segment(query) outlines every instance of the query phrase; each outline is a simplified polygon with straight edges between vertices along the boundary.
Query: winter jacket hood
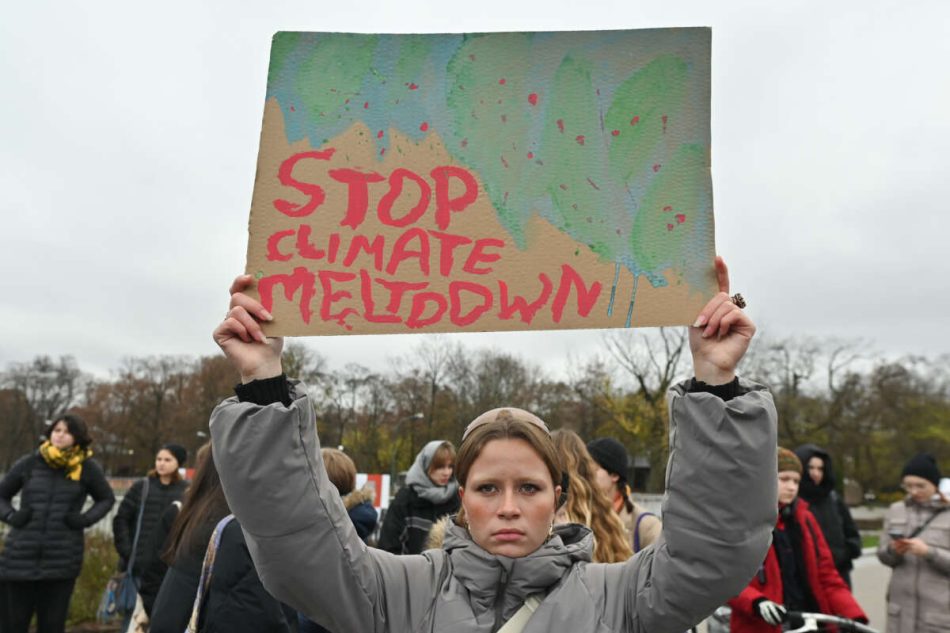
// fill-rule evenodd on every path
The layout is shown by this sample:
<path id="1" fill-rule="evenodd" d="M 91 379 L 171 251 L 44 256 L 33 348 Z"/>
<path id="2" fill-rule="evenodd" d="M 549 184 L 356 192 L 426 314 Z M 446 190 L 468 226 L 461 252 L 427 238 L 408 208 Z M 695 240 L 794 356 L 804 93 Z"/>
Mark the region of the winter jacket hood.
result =
<path id="1" fill-rule="evenodd" d="M 343 497 L 344 506 L 360 538 L 365 542 L 375 529 L 378 521 L 378 513 L 371 503 L 375 496 L 374 491 L 367 486 L 350 492 Z"/>
<path id="2" fill-rule="evenodd" d="M 487 610 L 499 607 L 506 614 L 518 609 L 528 596 L 535 593 L 544 593 L 561 579 L 575 563 L 591 561 L 593 548 L 593 534 L 588 528 L 575 524 L 557 525 L 553 536 L 534 552 L 522 558 L 512 558 L 491 554 L 475 543 L 465 528 L 452 523 L 448 525 L 443 548 L 452 560 L 452 574 L 467 590 L 476 608 Z M 495 605 L 500 585 L 505 586 L 504 605 Z"/>
<path id="3" fill-rule="evenodd" d="M 804 470 L 799 491 L 799 496 L 810 502 L 826 497 L 835 489 L 836 481 L 832 460 L 828 452 L 814 444 L 804 444 L 795 449 L 795 453 L 801 461 Z M 824 474 L 820 484 L 815 484 L 809 475 L 808 463 L 812 457 L 819 457 L 824 463 Z"/>

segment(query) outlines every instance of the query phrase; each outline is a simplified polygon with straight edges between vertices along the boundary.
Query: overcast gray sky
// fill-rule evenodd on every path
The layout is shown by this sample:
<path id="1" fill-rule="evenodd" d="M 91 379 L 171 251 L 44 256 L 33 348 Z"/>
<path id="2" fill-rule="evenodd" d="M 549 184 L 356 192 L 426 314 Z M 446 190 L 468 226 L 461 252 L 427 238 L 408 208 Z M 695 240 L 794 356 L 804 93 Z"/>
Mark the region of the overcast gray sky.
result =
<path id="1" fill-rule="evenodd" d="M 341 2 L 169 1 L 149 4 L 112 1 L 73 3 L 34 0 L 4 3 L 0 16 L 0 255 L 2 271 L 0 367 L 41 354 L 74 354 L 84 369 L 103 375 L 128 355 L 216 353 L 209 334 L 226 307 L 229 281 L 243 269 L 271 35 L 276 31 L 442 32 L 711 26 L 713 30 L 712 132 L 717 246 L 732 268 L 734 289 L 743 292 L 761 329 L 772 336 L 834 336 L 863 339 L 886 354 L 950 352 L 950 266 L 947 261 L 950 226 L 950 1 L 905 2 L 844 1 L 765 3 L 760 1 L 680 2 L 484 0 L 475 4 L 424 0 Z M 583 357 L 600 345 L 599 332 L 460 335 L 464 344 L 508 349 L 557 372 L 572 354 Z M 414 335 L 307 339 L 336 366 L 352 361 L 383 369 L 385 358 L 406 352 L 420 340 Z"/>

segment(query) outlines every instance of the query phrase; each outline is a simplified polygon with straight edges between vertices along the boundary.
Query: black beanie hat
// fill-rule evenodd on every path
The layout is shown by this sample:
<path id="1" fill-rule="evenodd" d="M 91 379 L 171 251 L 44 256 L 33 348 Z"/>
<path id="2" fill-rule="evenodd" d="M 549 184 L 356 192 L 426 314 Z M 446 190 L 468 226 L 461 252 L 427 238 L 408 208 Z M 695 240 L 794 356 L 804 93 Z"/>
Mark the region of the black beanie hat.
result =
<path id="1" fill-rule="evenodd" d="M 621 481 L 626 483 L 627 479 L 629 462 L 627 450 L 617 439 L 609 438 L 600 438 L 590 441 L 587 445 L 587 449 L 596 462 L 609 473 L 618 475 Z"/>
<path id="2" fill-rule="evenodd" d="M 935 459 L 932 455 L 925 453 L 919 453 L 909 460 L 904 467 L 901 473 L 901 477 L 909 475 L 920 477 L 929 481 L 939 487 L 941 475 Z"/>
<path id="3" fill-rule="evenodd" d="M 167 443 L 162 446 L 160 450 L 166 450 L 172 454 L 176 458 L 179 467 L 183 467 L 187 459 L 187 449 L 179 444 L 171 443 Z"/>

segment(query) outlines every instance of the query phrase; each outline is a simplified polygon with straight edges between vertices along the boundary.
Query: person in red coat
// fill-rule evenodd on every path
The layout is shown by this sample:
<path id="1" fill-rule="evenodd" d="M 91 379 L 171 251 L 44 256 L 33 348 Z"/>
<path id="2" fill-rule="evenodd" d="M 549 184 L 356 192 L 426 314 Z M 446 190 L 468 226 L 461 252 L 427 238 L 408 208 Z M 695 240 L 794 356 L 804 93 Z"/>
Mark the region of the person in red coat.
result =
<path id="1" fill-rule="evenodd" d="M 773 535 L 773 542 L 759 571 L 743 591 L 729 602 L 732 612 L 730 626 L 731 633 L 778 633 L 788 611 L 804 611 L 836 615 L 867 623 L 867 617 L 836 570 L 832 555 L 816 519 L 808 509 L 808 503 L 797 497 L 803 469 L 801 462 L 793 452 L 780 447 L 778 451 L 778 489 L 779 517 Z"/>

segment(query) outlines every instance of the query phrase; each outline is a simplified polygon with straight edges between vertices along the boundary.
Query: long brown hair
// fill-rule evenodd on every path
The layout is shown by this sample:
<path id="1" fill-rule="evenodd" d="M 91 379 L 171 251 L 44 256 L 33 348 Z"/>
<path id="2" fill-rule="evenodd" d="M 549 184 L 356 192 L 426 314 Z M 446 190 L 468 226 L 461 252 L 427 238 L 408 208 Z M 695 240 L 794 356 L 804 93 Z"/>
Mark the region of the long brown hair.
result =
<path id="1" fill-rule="evenodd" d="M 193 481 L 186 493 L 181 509 L 172 526 L 168 539 L 168 546 L 162 556 L 163 560 L 170 565 L 183 556 L 190 554 L 199 556 L 205 551 L 210 537 L 218 521 L 230 513 L 229 508 L 214 461 L 211 443 L 209 442 L 199 448 L 196 458 L 196 467 Z"/>
<path id="2" fill-rule="evenodd" d="M 586 525 L 592 529 L 595 541 L 594 561 L 608 563 L 625 561 L 633 555 L 630 543 L 618 514 L 613 510 L 610 500 L 595 484 L 595 475 L 598 465 L 589 453 L 582 439 L 573 431 L 561 429 L 552 433 L 553 442 L 569 481 L 568 494 L 565 510 L 569 521 Z"/>

